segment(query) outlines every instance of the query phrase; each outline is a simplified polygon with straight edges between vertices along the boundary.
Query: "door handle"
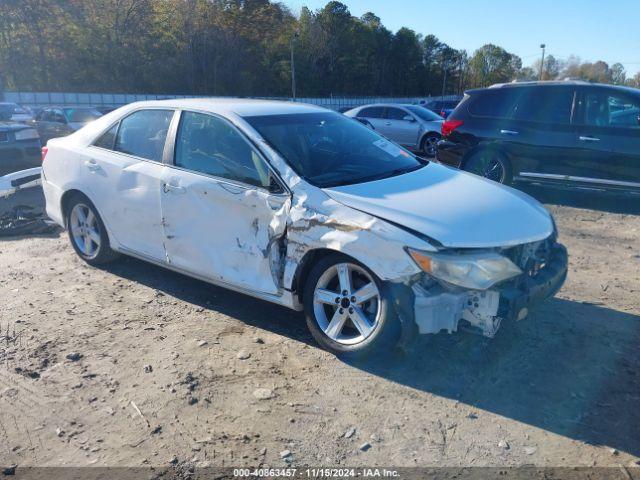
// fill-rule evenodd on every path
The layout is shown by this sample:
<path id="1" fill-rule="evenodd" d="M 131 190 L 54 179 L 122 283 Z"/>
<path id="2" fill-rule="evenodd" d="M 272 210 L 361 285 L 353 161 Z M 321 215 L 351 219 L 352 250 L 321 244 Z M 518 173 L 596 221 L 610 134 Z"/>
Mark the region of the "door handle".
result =
<path id="1" fill-rule="evenodd" d="M 579 136 L 579 140 L 581 141 L 592 142 L 596 142 L 600 141 L 600 138 L 598 138 L 590 136 Z"/>
<path id="2" fill-rule="evenodd" d="M 84 165 L 91 171 L 96 171 L 100 169 L 100 167 L 98 163 L 94 160 L 95 159 L 85 160 Z"/>
<path id="3" fill-rule="evenodd" d="M 391 122 L 390 121 L 386 121 L 385 124 L 386 126 L 390 126 L 391 124 Z"/>
<path id="4" fill-rule="evenodd" d="M 501 134 L 508 135 L 513 135 L 511 136 L 519 135 L 519 132 L 517 131 L 501 129 L 500 132 Z"/>
<path id="5" fill-rule="evenodd" d="M 186 188 L 168 183 L 164 183 L 163 185 L 163 189 L 164 193 L 167 193 L 182 194 L 186 193 Z"/>

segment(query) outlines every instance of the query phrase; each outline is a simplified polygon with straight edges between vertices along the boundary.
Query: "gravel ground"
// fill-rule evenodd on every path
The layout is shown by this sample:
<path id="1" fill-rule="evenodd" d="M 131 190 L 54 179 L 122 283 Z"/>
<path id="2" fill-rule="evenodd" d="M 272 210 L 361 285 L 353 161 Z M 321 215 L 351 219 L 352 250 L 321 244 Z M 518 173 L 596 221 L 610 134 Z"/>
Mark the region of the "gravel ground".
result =
<path id="1" fill-rule="evenodd" d="M 414 466 L 640 466 L 640 251 L 640 217 L 633 210 L 637 202 L 612 200 L 610 204 L 586 199 L 593 210 L 564 205 L 547 205 L 556 217 L 562 240 L 570 251 L 570 277 L 561 292 L 520 323 L 504 325 L 493 341 L 465 333 L 421 337 L 410 352 L 397 352 L 363 363 L 345 363 L 316 347 L 300 314 L 127 258 L 102 269 L 88 267 L 74 255 L 65 234 L 0 240 L 0 463 L 27 466 L 138 466 L 188 462 L 214 466 L 355 465 Z M 545 193 L 542 200 L 562 203 Z"/>

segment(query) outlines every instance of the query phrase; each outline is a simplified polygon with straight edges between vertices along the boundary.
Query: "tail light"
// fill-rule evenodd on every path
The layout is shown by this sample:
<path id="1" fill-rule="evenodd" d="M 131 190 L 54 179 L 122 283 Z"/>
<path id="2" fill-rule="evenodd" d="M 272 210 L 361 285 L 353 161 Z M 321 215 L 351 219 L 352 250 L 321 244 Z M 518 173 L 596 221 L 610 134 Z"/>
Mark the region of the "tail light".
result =
<path id="1" fill-rule="evenodd" d="M 447 136 L 449 135 L 455 130 L 463 124 L 463 120 L 445 120 L 442 124 L 441 128 L 441 132 L 442 136 Z"/>
<path id="2" fill-rule="evenodd" d="M 47 146 L 43 146 L 41 149 L 41 159 L 43 163 L 45 159 L 48 152 L 48 148 Z"/>

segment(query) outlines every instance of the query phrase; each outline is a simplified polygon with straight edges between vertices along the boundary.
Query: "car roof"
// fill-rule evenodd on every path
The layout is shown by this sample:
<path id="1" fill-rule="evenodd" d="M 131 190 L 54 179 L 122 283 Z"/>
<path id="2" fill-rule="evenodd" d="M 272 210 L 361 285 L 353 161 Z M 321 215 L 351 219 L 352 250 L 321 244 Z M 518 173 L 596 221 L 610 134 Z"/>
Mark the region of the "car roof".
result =
<path id="1" fill-rule="evenodd" d="M 582 80 L 569 80 L 526 81 L 494 84 L 488 87 L 467 90 L 466 93 L 475 93 L 489 90 L 507 88 L 530 87 L 574 86 L 598 87 L 621 91 L 636 95 L 640 95 L 640 89 L 624 86 L 589 82 Z"/>
<path id="2" fill-rule="evenodd" d="M 203 110 L 213 113 L 227 114 L 232 113 L 241 116 L 255 116 L 284 114 L 307 113 L 320 113 L 329 111 L 325 108 L 303 103 L 284 101 L 232 98 L 195 98 L 191 99 L 176 99 L 135 102 L 135 108 L 145 108 L 143 107 L 155 108 L 164 107 L 169 108 Z"/>
<path id="3" fill-rule="evenodd" d="M 375 103 L 371 104 L 362 105 L 353 108 L 363 109 L 361 108 L 378 107 L 403 107 L 416 106 L 420 107 L 422 106 L 417 104 L 403 103 Z"/>

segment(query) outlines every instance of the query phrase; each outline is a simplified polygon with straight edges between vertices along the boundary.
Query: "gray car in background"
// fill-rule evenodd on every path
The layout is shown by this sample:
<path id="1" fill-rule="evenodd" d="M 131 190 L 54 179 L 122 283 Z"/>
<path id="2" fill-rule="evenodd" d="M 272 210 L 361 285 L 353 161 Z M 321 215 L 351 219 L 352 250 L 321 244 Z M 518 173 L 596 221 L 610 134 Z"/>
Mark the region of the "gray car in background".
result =
<path id="1" fill-rule="evenodd" d="M 443 118 L 421 106 L 409 104 L 372 104 L 354 108 L 344 113 L 346 116 L 354 118 L 396 143 L 429 157 L 433 157 L 436 152 L 436 146 L 440 138 L 440 134 Z"/>

